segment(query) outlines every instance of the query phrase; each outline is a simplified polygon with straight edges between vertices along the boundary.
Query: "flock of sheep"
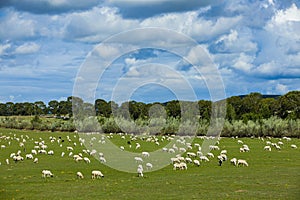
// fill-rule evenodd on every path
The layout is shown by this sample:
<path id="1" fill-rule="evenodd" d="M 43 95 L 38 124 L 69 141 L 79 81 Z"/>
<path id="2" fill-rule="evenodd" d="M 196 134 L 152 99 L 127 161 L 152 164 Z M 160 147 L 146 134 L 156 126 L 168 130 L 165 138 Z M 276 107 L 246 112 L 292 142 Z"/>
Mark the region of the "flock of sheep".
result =
<path id="1" fill-rule="evenodd" d="M 96 140 L 101 144 L 105 144 L 107 139 L 111 139 L 118 136 L 128 142 L 126 148 L 133 148 L 136 150 L 143 148 L 138 140 L 153 143 L 158 146 L 165 141 L 170 141 L 175 139 L 175 136 L 163 136 L 159 137 L 155 136 L 145 136 L 141 138 L 133 135 L 120 133 L 121 134 L 109 134 L 105 136 L 102 135 L 99 141 L 94 135 L 87 141 L 74 133 L 73 138 L 68 135 L 65 136 L 66 138 L 50 136 L 50 137 L 46 139 L 41 138 L 35 140 L 27 135 L 22 135 L 12 134 L 4 135 L 0 132 L 0 139 L 1 149 L 5 149 L 13 144 L 17 143 L 19 147 L 18 152 L 11 152 L 8 158 L 5 159 L 6 164 L 9 165 L 11 161 L 16 162 L 22 162 L 25 160 L 32 160 L 33 163 L 40 163 L 37 155 L 42 156 L 52 156 L 55 154 L 60 154 L 60 157 L 69 157 L 73 158 L 74 162 L 84 162 L 88 164 L 92 162 L 89 157 L 98 156 L 100 162 L 104 164 L 106 160 L 103 153 L 94 149 L 90 150 L 83 148 L 88 145 L 92 146 Z M 199 167 L 202 162 L 208 162 L 215 157 L 215 151 L 221 151 L 216 157 L 220 166 L 228 159 L 227 149 L 220 149 L 218 140 L 215 145 L 210 145 L 209 148 L 210 152 L 205 155 L 202 152 L 201 145 L 198 143 L 190 143 L 186 141 L 184 136 L 181 137 L 176 137 L 176 142 L 170 148 L 162 147 L 161 152 L 173 155 L 170 161 L 173 167 L 173 170 L 187 170 L 189 166 L 193 165 Z M 143 158 L 147 160 L 152 154 L 144 150 L 140 155 L 135 157 L 134 159 L 137 165 L 136 173 L 138 177 L 144 177 L 144 168 L 143 166 L 144 162 Z M 257 138 L 267 144 L 262 148 L 266 151 L 271 151 L 273 147 L 277 150 L 281 150 L 281 148 L 284 144 L 284 140 L 291 141 L 290 137 L 284 137 L 276 143 L 272 143 L 270 137 L 265 138 Z M 243 159 L 238 159 L 234 157 L 230 159 L 230 163 L 235 166 L 249 166 L 248 162 Z M 250 151 L 250 147 L 241 140 L 242 139 L 232 138 L 241 146 L 239 150 L 241 153 Z M 92 170 L 91 175 L 91 179 L 103 178 L 104 176 L 100 170 Z M 54 177 L 54 175 L 48 168 L 41 171 L 43 178 Z M 49 143 L 58 145 L 61 149 L 59 153 L 49 148 Z M 147 170 L 151 170 L 153 168 L 153 164 L 146 161 L 145 166 Z M 77 171 L 76 176 L 79 180 L 84 178 L 83 172 Z M 75 154 L 73 150 L 79 146 L 82 148 L 82 152 Z M 290 144 L 290 147 L 295 149 L 298 147 L 294 144 Z M 125 151 L 125 146 L 120 146 L 120 151 Z M 206 136 L 197 138 L 204 139 L 210 139 Z M 33 146 L 33 148 L 26 149 L 30 146 Z"/>

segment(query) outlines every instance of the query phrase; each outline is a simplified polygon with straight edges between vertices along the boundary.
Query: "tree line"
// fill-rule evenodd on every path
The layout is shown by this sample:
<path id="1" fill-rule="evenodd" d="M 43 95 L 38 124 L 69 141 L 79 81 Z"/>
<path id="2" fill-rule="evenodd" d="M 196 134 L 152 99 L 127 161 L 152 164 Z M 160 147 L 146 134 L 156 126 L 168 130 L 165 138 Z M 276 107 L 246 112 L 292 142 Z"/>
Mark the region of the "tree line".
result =
<path id="1" fill-rule="evenodd" d="M 58 117 L 65 116 L 72 117 L 72 105 L 76 108 L 80 108 L 81 110 L 93 112 L 98 116 L 108 118 L 114 115 L 122 116 L 126 118 L 130 118 L 134 120 L 143 119 L 148 119 L 151 113 L 160 113 L 162 107 L 165 112 L 166 117 L 181 118 L 183 102 L 187 108 L 188 112 L 196 112 L 193 108 L 198 107 L 197 114 L 200 119 L 210 120 L 213 102 L 206 100 L 200 100 L 196 102 L 187 102 L 174 100 L 163 103 L 146 103 L 133 101 L 125 102 L 119 105 L 113 101 L 106 101 L 102 99 L 97 99 L 94 104 L 88 103 L 77 97 L 70 96 L 64 101 L 51 100 L 47 104 L 42 101 L 17 103 L 10 102 L 4 103 L 0 103 L 0 116 L 37 116 L 50 115 Z M 242 96 L 233 96 L 225 99 L 227 107 L 226 119 L 230 121 L 235 120 L 241 120 L 245 122 L 249 120 L 256 121 L 262 119 L 267 119 L 273 116 L 283 119 L 300 119 L 300 91 L 292 91 L 280 96 L 273 96 L 263 95 L 259 93 L 252 93 Z M 158 112 L 154 110 L 158 108 Z M 192 117 L 195 113 L 191 113 Z"/>

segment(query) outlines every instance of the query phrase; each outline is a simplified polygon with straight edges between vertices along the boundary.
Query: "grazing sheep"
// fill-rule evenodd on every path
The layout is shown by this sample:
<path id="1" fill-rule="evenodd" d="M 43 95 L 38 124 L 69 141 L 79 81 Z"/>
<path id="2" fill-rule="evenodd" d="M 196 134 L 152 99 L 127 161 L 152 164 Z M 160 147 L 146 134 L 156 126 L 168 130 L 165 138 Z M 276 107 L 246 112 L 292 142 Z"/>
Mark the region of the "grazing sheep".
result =
<path id="1" fill-rule="evenodd" d="M 183 170 L 183 169 L 187 170 L 187 166 L 186 163 L 182 162 L 180 163 L 175 163 L 173 166 L 173 170 L 178 170 L 176 169 Z"/>
<path id="2" fill-rule="evenodd" d="M 65 153 L 66 152 L 62 152 L 61 155 L 61 157 L 64 157 Z"/>
<path id="3" fill-rule="evenodd" d="M 81 179 L 85 178 L 84 177 L 82 173 L 78 171 L 76 174 L 77 176 L 77 178 Z"/>
<path id="4" fill-rule="evenodd" d="M 154 166 L 150 163 L 146 163 L 146 166 L 147 170 L 151 170 L 153 167 Z"/>
<path id="5" fill-rule="evenodd" d="M 16 156 L 14 156 L 13 159 L 15 162 L 22 161 L 25 159 L 21 156 L 19 155 Z"/>
<path id="6" fill-rule="evenodd" d="M 202 162 L 204 160 L 206 162 L 210 160 L 205 156 L 201 156 L 199 157 Z"/>
<path id="7" fill-rule="evenodd" d="M 219 153 L 222 154 L 227 154 L 227 150 L 223 150 Z"/>
<path id="8" fill-rule="evenodd" d="M 134 157 L 134 159 L 137 163 L 140 162 L 142 163 L 143 161 L 144 160 L 140 157 Z"/>
<path id="9" fill-rule="evenodd" d="M 26 156 L 26 159 L 33 159 L 33 155 L 31 154 L 26 154 L 25 158 Z"/>
<path id="10" fill-rule="evenodd" d="M 137 169 L 138 177 L 143 177 L 143 168 L 139 167 Z"/>
<path id="11" fill-rule="evenodd" d="M 264 150 L 269 151 L 271 151 L 271 147 L 270 146 L 266 146 L 265 145 Z"/>
<path id="12" fill-rule="evenodd" d="M 249 166 L 246 160 L 238 159 L 237 164 L 237 166 L 244 165 L 242 166 L 247 166 L 248 167 Z"/>
<path id="13" fill-rule="evenodd" d="M 199 167 L 200 165 L 200 161 L 198 160 L 193 160 L 193 163 L 197 166 Z"/>
<path id="14" fill-rule="evenodd" d="M 207 156 L 211 158 L 214 158 L 214 154 L 210 152 L 206 154 L 208 155 Z"/>
<path id="15" fill-rule="evenodd" d="M 100 157 L 99 159 L 101 163 L 106 163 L 106 159 L 104 157 Z"/>
<path id="16" fill-rule="evenodd" d="M 9 165 L 9 159 L 6 159 L 6 164 Z"/>
<path id="17" fill-rule="evenodd" d="M 90 163 L 91 162 L 89 158 L 85 157 L 83 159 L 86 163 Z"/>
<path id="18" fill-rule="evenodd" d="M 198 155 L 195 153 L 191 152 L 187 152 L 186 156 L 187 155 L 189 157 L 194 157 L 194 158 Z"/>
<path id="19" fill-rule="evenodd" d="M 186 149 L 182 147 L 178 149 L 180 150 L 179 151 L 184 153 L 185 151 L 186 153 Z"/>
<path id="20" fill-rule="evenodd" d="M 120 146 L 121 151 L 124 151 L 124 146 Z"/>
<path id="21" fill-rule="evenodd" d="M 5 145 L 1 145 L 1 149 L 3 149 L 7 147 Z"/>
<path id="22" fill-rule="evenodd" d="M 104 176 L 101 171 L 97 170 L 93 170 L 92 173 L 92 179 L 99 178 L 103 178 Z"/>
<path id="23" fill-rule="evenodd" d="M 297 147 L 294 143 L 293 145 L 292 143 L 291 148 L 297 149 Z"/>
<path id="24" fill-rule="evenodd" d="M 36 158 L 32 161 L 35 163 L 38 163 L 38 158 Z"/>
<path id="25" fill-rule="evenodd" d="M 42 177 L 44 178 L 49 177 L 53 177 L 54 176 L 50 170 L 42 170 Z"/>
<path id="26" fill-rule="evenodd" d="M 49 150 L 48 153 L 48 155 L 54 155 L 54 151 L 53 150 Z"/>
<path id="27" fill-rule="evenodd" d="M 230 163 L 231 163 L 235 166 L 237 166 L 237 159 L 236 158 L 232 158 L 230 161 Z"/>
<path id="28" fill-rule="evenodd" d="M 151 155 L 147 152 L 142 152 L 142 156 L 147 157 L 149 157 Z"/>
<path id="29" fill-rule="evenodd" d="M 283 142 L 279 141 L 278 144 L 279 145 L 283 145 Z"/>
<path id="30" fill-rule="evenodd" d="M 211 150 L 220 150 L 220 148 L 219 147 L 214 145 L 210 145 L 209 148 Z"/>
<path id="31" fill-rule="evenodd" d="M 141 146 L 139 143 L 136 143 L 136 149 L 139 149 Z"/>
<path id="32" fill-rule="evenodd" d="M 37 155 L 37 151 L 34 149 L 32 149 L 31 152 L 31 154 Z"/>
<path id="33" fill-rule="evenodd" d="M 192 163 L 193 162 L 191 158 L 187 157 L 186 156 L 185 161 L 188 163 Z"/>
<path id="34" fill-rule="evenodd" d="M 167 151 L 170 153 L 175 153 L 175 150 L 172 148 L 171 148 Z"/>
<path id="35" fill-rule="evenodd" d="M 73 147 L 68 146 L 67 149 L 67 151 L 73 151 Z"/>
<path id="36" fill-rule="evenodd" d="M 242 146 L 240 149 L 240 152 L 245 152 L 245 150 Z"/>
<path id="37" fill-rule="evenodd" d="M 239 144 L 243 144 L 243 141 L 239 140 L 236 142 Z"/>

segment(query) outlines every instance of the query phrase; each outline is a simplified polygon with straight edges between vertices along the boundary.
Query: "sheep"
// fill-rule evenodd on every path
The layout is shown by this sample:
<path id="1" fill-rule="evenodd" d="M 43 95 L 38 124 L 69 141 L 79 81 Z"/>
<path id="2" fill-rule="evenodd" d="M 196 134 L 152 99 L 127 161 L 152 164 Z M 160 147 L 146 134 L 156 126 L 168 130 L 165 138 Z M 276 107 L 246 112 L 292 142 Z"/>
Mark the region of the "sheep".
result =
<path id="1" fill-rule="evenodd" d="M 192 163 L 193 162 L 191 158 L 187 157 L 186 156 L 185 161 L 188 163 Z"/>
<path id="2" fill-rule="evenodd" d="M 199 167 L 200 165 L 200 161 L 198 160 L 193 160 L 193 163 L 197 166 Z"/>
<path id="3" fill-rule="evenodd" d="M 223 150 L 219 153 L 222 154 L 227 154 L 227 150 Z"/>
<path id="4" fill-rule="evenodd" d="M 278 144 L 279 145 L 283 145 L 283 142 L 279 141 Z"/>
<path id="5" fill-rule="evenodd" d="M 239 144 L 243 144 L 243 141 L 239 140 L 236 142 Z"/>
<path id="6" fill-rule="evenodd" d="M 35 163 L 38 163 L 38 158 L 36 158 L 32 161 Z"/>
<path id="7" fill-rule="evenodd" d="M 104 157 L 100 157 L 99 159 L 101 163 L 106 163 L 106 159 Z"/>
<path id="8" fill-rule="evenodd" d="M 66 152 L 62 152 L 61 155 L 61 157 L 64 157 L 65 153 Z"/>
<path id="9" fill-rule="evenodd" d="M 86 163 L 90 163 L 91 162 L 89 158 L 85 157 L 83 159 Z"/>
<path id="10" fill-rule="evenodd" d="M 78 171 L 76 174 L 77 176 L 77 178 L 81 179 L 85 178 L 84 177 L 82 173 Z"/>
<path id="11" fill-rule="evenodd" d="M 235 167 L 237 164 L 237 159 L 236 158 L 232 158 L 230 161 L 230 163 L 232 163 Z"/>
<path id="12" fill-rule="evenodd" d="M 45 150 L 39 150 L 38 153 L 41 154 L 47 154 L 47 151 Z"/>
<path id="13" fill-rule="evenodd" d="M 206 154 L 208 155 L 207 156 L 211 158 L 214 158 L 214 154 L 210 152 Z"/>
<path id="14" fill-rule="evenodd" d="M 19 155 L 16 156 L 14 156 L 13 159 L 15 162 L 22 161 L 25 159 L 21 156 Z"/>
<path id="15" fill-rule="evenodd" d="M 34 149 L 32 149 L 31 152 L 31 154 L 36 155 L 37 155 L 37 151 Z"/>
<path id="16" fill-rule="evenodd" d="M 153 167 L 154 166 L 150 163 L 146 163 L 146 166 L 147 170 L 151 170 Z"/>
<path id="17" fill-rule="evenodd" d="M 53 150 L 49 150 L 48 153 L 48 155 L 54 155 L 54 151 Z"/>
<path id="18" fill-rule="evenodd" d="M 26 154 L 25 158 L 26 156 L 26 159 L 33 159 L 33 155 L 31 154 Z"/>
<path id="19" fill-rule="evenodd" d="M 186 153 L 186 149 L 182 147 L 178 149 L 180 150 L 179 151 L 184 153 L 185 151 Z"/>
<path id="20" fill-rule="evenodd" d="M 42 170 L 42 177 L 44 178 L 49 177 L 53 177 L 54 176 L 50 170 Z"/>
<path id="21" fill-rule="evenodd" d="M 141 157 L 134 157 L 134 160 L 137 162 L 141 162 L 142 164 L 143 160 Z"/>
<path id="22" fill-rule="evenodd" d="M 100 178 L 104 178 L 104 176 L 101 171 L 97 170 L 93 170 L 92 173 L 92 179 L 98 178 L 102 177 Z"/>
<path id="23" fill-rule="evenodd" d="M 149 157 L 151 155 L 147 152 L 142 152 L 142 156 L 147 157 Z"/>
<path id="24" fill-rule="evenodd" d="M 6 159 L 6 164 L 9 165 L 9 159 Z"/>
<path id="25" fill-rule="evenodd" d="M 76 157 L 75 160 L 76 162 L 84 160 L 83 159 L 83 158 L 79 156 L 80 157 Z"/>
<path id="26" fill-rule="evenodd" d="M 195 153 L 191 152 L 187 152 L 186 156 L 187 155 L 189 157 L 196 157 L 197 155 Z"/>
<path id="27" fill-rule="evenodd" d="M 120 146 L 121 151 L 124 151 L 124 146 Z"/>
<path id="28" fill-rule="evenodd" d="M 136 143 L 136 149 L 139 149 L 141 146 L 139 143 Z"/>
<path id="29" fill-rule="evenodd" d="M 271 147 L 270 146 L 266 146 L 265 145 L 264 150 L 269 151 L 271 151 Z"/>
<path id="30" fill-rule="evenodd" d="M 247 166 L 249 166 L 246 160 L 238 159 L 237 164 L 237 166 L 241 165 L 249 167 Z"/>
<path id="31" fill-rule="evenodd" d="M 137 169 L 138 177 L 143 177 L 143 168 L 138 167 Z"/>
<path id="32" fill-rule="evenodd" d="M 175 158 L 171 158 L 171 160 L 172 164 L 176 163 L 180 163 L 180 161 L 177 157 Z"/>
<path id="33" fill-rule="evenodd" d="M 293 145 L 292 143 L 291 148 L 297 149 L 297 147 L 294 143 Z"/>
<path id="34" fill-rule="evenodd" d="M 205 156 L 201 156 L 199 157 L 202 162 L 204 159 L 205 162 L 210 160 Z"/>
<path id="35" fill-rule="evenodd" d="M 187 167 L 186 163 L 182 162 L 180 163 L 175 163 L 173 166 L 173 170 L 177 170 L 178 169 L 183 170 L 183 169 L 187 170 Z"/>
<path id="36" fill-rule="evenodd" d="M 73 151 L 73 147 L 68 146 L 67 149 L 67 151 Z"/>
<path id="37" fill-rule="evenodd" d="M 217 146 L 213 145 L 209 145 L 209 149 L 212 150 L 219 150 L 221 149 Z"/>
<path id="38" fill-rule="evenodd" d="M 172 148 L 171 148 L 167 151 L 170 153 L 175 153 L 175 150 Z"/>
<path id="39" fill-rule="evenodd" d="M 5 149 L 7 147 L 5 145 L 1 145 L 1 149 Z"/>
<path id="40" fill-rule="evenodd" d="M 220 154 L 218 157 L 218 159 L 223 161 L 227 161 L 227 155 L 225 154 Z"/>

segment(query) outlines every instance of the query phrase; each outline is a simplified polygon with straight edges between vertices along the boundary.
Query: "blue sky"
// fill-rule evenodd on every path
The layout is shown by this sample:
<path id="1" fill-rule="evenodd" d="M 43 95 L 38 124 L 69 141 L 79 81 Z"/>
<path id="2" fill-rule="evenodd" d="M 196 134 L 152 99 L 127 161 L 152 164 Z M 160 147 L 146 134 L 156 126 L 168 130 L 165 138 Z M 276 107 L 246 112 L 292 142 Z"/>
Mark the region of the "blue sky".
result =
<path id="1" fill-rule="evenodd" d="M 217 0 L 213 1 L 205 0 L 201 1 L 197 0 L 89 0 L 85 1 L 79 0 L 7 0 L 0 3 L 0 102 L 12 102 L 63 100 L 72 95 L 75 80 L 82 80 L 78 73 L 86 60 L 87 55 L 94 51 L 97 46 L 112 36 L 131 30 L 153 27 L 175 31 L 195 40 L 208 55 L 215 65 L 221 77 L 226 96 L 246 94 L 252 92 L 259 92 L 265 94 L 283 94 L 292 90 L 300 90 L 300 2 L 296 0 Z M 211 99 L 211 94 L 207 82 L 214 79 L 215 74 L 210 74 L 210 69 L 206 66 L 204 75 L 200 73 L 186 60 L 190 55 L 183 57 L 175 54 L 169 49 L 176 48 L 174 34 L 159 36 L 145 31 L 143 37 L 144 41 L 153 40 L 160 37 L 160 49 L 148 48 L 127 52 L 125 47 L 120 44 L 118 49 L 110 48 L 105 49 L 105 55 L 109 57 L 123 48 L 125 53 L 117 59 L 113 60 L 99 79 L 96 91 L 92 92 L 91 96 L 107 100 L 126 99 L 148 102 L 176 99 L 192 100 L 197 99 Z M 133 43 L 142 35 L 131 35 L 125 39 Z M 143 48 L 143 43 L 138 45 Z"/>

